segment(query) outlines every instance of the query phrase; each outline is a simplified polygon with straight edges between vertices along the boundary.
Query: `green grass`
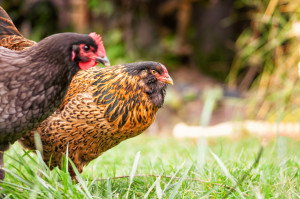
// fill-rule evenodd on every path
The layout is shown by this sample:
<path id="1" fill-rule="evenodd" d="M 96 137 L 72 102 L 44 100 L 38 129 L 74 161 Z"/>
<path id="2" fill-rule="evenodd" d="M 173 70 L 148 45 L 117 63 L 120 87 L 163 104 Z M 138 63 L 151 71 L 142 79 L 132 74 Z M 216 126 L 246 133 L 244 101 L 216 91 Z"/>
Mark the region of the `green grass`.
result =
<path id="1" fill-rule="evenodd" d="M 5 153 L 5 168 L 8 170 L 5 181 L 2 185 L 4 193 L 11 198 L 131 198 L 222 198 L 229 192 L 228 187 L 234 187 L 236 183 L 252 165 L 260 148 L 260 143 L 258 139 L 250 138 L 244 138 L 240 140 L 230 140 L 222 138 L 208 141 L 208 147 L 198 147 L 193 140 L 177 140 L 170 138 L 139 136 L 122 143 L 105 153 L 87 166 L 82 174 L 78 184 L 72 182 L 66 170 L 53 169 L 51 172 L 41 160 L 41 157 L 33 153 L 24 153 L 19 144 L 13 145 L 10 150 Z M 268 144 L 264 151 L 259 164 L 228 198 L 300 198 L 300 181 L 299 177 L 300 157 L 300 142 L 285 138 L 281 138 Z M 136 174 L 149 174 L 149 176 L 132 176 Z M 111 179 L 117 176 L 130 176 L 116 179 Z M 198 179 L 202 181 L 190 180 L 186 178 Z"/>

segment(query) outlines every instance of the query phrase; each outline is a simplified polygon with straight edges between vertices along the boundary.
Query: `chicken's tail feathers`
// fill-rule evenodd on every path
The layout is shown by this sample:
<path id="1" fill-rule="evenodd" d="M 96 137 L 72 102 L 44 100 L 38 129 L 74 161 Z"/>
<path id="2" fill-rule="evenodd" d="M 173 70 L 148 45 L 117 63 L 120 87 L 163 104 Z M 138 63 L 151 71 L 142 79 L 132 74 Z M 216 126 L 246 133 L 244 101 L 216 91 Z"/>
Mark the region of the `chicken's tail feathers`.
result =
<path id="1" fill-rule="evenodd" d="M 18 36 L 23 37 L 16 27 L 11 19 L 5 10 L 0 6 L 0 40 L 8 36 L 9 35 L 14 35 Z"/>
<path id="2" fill-rule="evenodd" d="M 20 51 L 30 47 L 34 45 L 36 43 L 23 37 L 21 33 L 18 30 L 9 16 L 5 10 L 0 6 L 0 46 L 13 50 Z"/>

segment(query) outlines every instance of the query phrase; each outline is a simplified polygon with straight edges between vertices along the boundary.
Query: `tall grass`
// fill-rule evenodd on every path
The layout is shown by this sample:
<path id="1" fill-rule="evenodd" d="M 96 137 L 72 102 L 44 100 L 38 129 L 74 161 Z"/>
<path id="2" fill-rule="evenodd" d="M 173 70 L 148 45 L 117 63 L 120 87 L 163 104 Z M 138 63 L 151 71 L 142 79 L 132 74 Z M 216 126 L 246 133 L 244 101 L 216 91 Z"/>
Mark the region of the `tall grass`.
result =
<path id="1" fill-rule="evenodd" d="M 267 119 L 275 121 L 283 119 L 291 121 L 298 121 L 299 115 L 298 108 L 300 104 L 298 99 L 300 94 L 299 90 L 298 71 L 300 40 L 299 30 L 300 8 L 300 1 L 268 0 L 255 0 L 251 1 L 245 0 L 235 2 L 237 8 L 247 8 L 246 17 L 250 19 L 250 24 L 249 28 L 245 29 L 236 41 L 236 55 L 232 64 L 231 71 L 228 79 L 230 87 L 236 87 L 241 90 L 245 90 L 251 87 L 254 95 L 248 107 L 249 114 L 254 118 L 263 119 Z M 289 114 L 282 115 L 286 112 L 292 112 Z M 242 80 L 237 78 L 243 76 Z"/>

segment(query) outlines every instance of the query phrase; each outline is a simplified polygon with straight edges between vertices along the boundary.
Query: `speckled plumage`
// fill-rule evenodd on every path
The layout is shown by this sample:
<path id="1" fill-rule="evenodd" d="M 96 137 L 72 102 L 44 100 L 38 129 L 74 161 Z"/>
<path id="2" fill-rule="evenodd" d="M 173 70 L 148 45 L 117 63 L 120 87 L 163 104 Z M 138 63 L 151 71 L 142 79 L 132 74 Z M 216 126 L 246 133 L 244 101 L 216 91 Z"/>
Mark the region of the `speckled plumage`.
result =
<path id="1" fill-rule="evenodd" d="M 95 67 L 86 71 L 80 71 L 73 79 L 65 99 L 60 108 L 50 117 L 40 124 L 38 128 L 20 139 L 21 143 L 26 147 L 30 149 L 35 149 L 34 140 L 34 133 L 39 131 L 43 145 L 43 158 L 48 165 L 51 158 L 51 167 L 60 166 L 62 154 L 65 154 L 68 145 L 69 149 L 69 155 L 75 164 L 80 173 L 82 171 L 82 167 L 100 155 L 107 150 L 118 144 L 122 141 L 140 134 L 152 124 L 155 118 L 157 110 L 162 106 L 166 87 L 166 82 L 159 81 L 150 71 L 154 69 L 169 77 L 161 68 L 165 68 L 162 64 L 155 62 L 140 62 L 103 68 Z M 76 175 L 70 167 L 71 177 Z"/>

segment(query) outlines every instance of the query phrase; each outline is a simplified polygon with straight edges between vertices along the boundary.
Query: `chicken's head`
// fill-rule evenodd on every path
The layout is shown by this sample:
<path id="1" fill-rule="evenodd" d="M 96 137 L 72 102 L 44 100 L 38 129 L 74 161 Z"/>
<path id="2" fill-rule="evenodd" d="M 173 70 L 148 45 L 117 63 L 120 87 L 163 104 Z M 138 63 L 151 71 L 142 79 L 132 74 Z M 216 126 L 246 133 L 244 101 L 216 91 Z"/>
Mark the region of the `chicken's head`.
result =
<path id="1" fill-rule="evenodd" d="M 93 32 L 89 34 L 89 38 L 91 38 L 92 39 L 85 40 L 78 44 L 74 44 L 72 47 L 72 61 L 76 61 L 81 69 L 84 70 L 88 69 L 94 66 L 98 63 L 101 63 L 106 66 L 110 66 L 110 63 L 107 57 L 101 36 Z"/>
<path id="2" fill-rule="evenodd" d="M 129 74 L 137 76 L 139 78 L 138 83 L 138 84 L 142 89 L 149 97 L 154 105 L 155 106 L 159 108 L 163 106 L 166 89 L 166 88 L 168 84 L 173 85 L 173 81 L 168 72 L 165 66 L 160 63 L 156 62 L 137 62 L 139 63 L 128 64 L 126 65 L 127 71 Z"/>

